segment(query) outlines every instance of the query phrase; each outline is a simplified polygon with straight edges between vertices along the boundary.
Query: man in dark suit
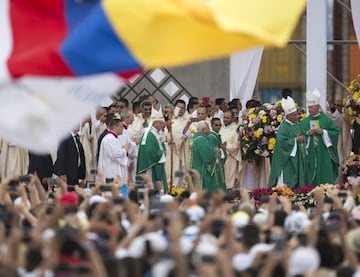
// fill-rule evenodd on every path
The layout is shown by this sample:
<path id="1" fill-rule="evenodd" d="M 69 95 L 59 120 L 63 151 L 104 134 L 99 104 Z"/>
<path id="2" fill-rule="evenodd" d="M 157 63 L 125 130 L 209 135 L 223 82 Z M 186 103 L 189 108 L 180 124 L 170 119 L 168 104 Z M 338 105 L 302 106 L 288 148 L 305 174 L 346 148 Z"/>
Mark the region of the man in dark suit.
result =
<path id="1" fill-rule="evenodd" d="M 71 132 L 71 135 L 64 139 L 60 144 L 57 153 L 57 159 L 54 165 L 54 173 L 59 176 L 64 181 L 68 184 L 68 190 L 73 192 L 75 185 L 79 185 L 79 179 L 84 179 L 86 174 L 84 149 L 79 139 L 77 132 Z"/>
<path id="2" fill-rule="evenodd" d="M 29 160 L 28 173 L 37 174 L 43 186 L 46 191 L 48 190 L 48 183 L 47 179 L 52 177 L 53 171 L 53 162 L 52 158 L 50 154 L 38 154 L 30 152 L 29 153 Z"/>

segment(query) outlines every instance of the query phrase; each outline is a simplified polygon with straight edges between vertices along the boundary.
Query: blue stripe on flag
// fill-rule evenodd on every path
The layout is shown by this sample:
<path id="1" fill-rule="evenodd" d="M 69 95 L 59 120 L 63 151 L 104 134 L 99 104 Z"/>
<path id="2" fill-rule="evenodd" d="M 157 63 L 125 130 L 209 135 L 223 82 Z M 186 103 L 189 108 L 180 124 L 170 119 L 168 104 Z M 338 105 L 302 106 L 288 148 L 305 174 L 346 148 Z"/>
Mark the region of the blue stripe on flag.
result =
<path id="1" fill-rule="evenodd" d="M 89 15 L 71 31 L 63 43 L 60 50 L 63 57 L 68 65 L 76 75 L 82 75 L 99 73 L 104 72 L 122 72 L 141 68 L 141 66 L 115 34 L 100 4 L 98 4 Z"/>
<path id="2" fill-rule="evenodd" d="M 71 0 L 64 0 L 65 10 L 65 16 L 68 24 L 69 32 L 69 33 L 73 30 L 74 30 L 78 23 L 80 23 L 91 11 L 99 2 L 99 0 L 89 0 L 85 1 Z"/>

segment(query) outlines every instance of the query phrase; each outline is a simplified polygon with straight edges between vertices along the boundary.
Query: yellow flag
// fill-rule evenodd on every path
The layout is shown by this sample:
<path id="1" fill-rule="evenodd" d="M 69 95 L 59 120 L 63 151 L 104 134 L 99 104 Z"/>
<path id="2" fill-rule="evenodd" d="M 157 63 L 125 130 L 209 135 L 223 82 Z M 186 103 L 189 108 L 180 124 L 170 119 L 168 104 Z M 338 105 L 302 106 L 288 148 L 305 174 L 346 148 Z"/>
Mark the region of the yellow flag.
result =
<path id="1" fill-rule="evenodd" d="M 215 0 L 205 2 L 201 0 L 103 0 L 103 8 L 113 28 L 119 37 L 127 46 L 138 61 L 146 67 L 172 66 L 225 56 L 233 52 L 256 46 L 275 47 L 282 47 L 286 45 L 306 5 L 306 0 Z"/>

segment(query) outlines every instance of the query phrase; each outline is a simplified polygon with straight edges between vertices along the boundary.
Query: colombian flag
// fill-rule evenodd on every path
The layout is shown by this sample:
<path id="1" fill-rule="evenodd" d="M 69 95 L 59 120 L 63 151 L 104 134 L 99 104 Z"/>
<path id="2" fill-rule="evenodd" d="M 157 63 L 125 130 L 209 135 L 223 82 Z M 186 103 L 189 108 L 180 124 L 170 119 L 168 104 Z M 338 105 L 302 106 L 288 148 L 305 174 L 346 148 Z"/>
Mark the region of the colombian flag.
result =
<path id="1" fill-rule="evenodd" d="M 192 0 L 0 0 L 0 99 L 1 103 L 0 118 L 8 112 L 18 111 L 16 117 L 0 121 L 0 136 L 39 152 L 53 148 L 66 133 L 81 118 L 85 116 L 105 98 L 113 93 L 129 78 L 144 69 L 181 65 L 229 55 L 231 53 L 256 46 L 279 47 L 286 45 L 306 4 L 306 0 L 216 0 L 210 1 Z M 24 130 L 20 131 L 16 128 L 20 122 L 24 123 Z M 56 131 L 52 123 L 54 119 L 57 123 Z"/>

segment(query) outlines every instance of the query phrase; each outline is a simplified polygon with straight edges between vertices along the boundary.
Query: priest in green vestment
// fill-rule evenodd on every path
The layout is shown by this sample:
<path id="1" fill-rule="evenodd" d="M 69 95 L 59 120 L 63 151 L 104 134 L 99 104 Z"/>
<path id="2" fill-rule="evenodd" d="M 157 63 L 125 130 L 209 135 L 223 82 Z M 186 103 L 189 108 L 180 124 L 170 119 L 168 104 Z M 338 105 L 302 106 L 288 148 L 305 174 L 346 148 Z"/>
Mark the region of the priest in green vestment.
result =
<path id="1" fill-rule="evenodd" d="M 165 150 L 161 141 L 159 132 L 164 128 L 165 124 L 163 115 L 161 111 L 157 111 L 153 109 L 150 117 L 151 123 L 149 127 L 145 131 L 140 140 L 138 156 L 137 163 L 137 174 L 147 174 L 151 177 L 155 187 L 158 182 L 162 182 L 164 187 L 164 192 L 167 193 L 167 180 L 165 168 Z"/>
<path id="2" fill-rule="evenodd" d="M 216 147 L 214 147 L 213 143 L 209 140 L 210 128 L 206 121 L 200 121 L 197 125 L 197 131 L 194 136 L 191 152 L 190 167 L 197 170 L 200 175 L 201 185 L 203 190 L 212 191 L 217 191 L 218 189 L 215 180 L 215 168 L 214 166 L 216 162 L 218 156 L 217 154 L 220 150 Z"/>
<path id="3" fill-rule="evenodd" d="M 222 126 L 221 121 L 219 118 L 212 118 L 211 123 L 211 130 L 208 138 L 213 145 L 215 149 L 216 147 L 221 150 L 217 153 L 217 159 L 215 160 L 214 167 L 214 178 L 215 184 L 217 188 L 226 191 L 225 174 L 224 166 L 227 154 L 225 150 L 226 150 L 226 142 L 223 143 L 220 135 L 219 132 Z"/>
<path id="4" fill-rule="evenodd" d="M 299 123 L 299 115 L 294 101 L 289 95 L 287 98 L 283 98 L 281 103 L 285 114 L 285 118 L 278 130 L 274 152 L 271 163 L 271 168 L 269 180 L 269 186 L 278 186 L 285 185 L 291 188 L 309 185 L 308 167 L 305 149 L 305 133 Z"/>
<path id="5" fill-rule="evenodd" d="M 327 115 L 320 111 L 320 92 L 317 90 L 307 92 L 306 97 L 309 115 L 302 121 L 300 123 L 305 132 L 307 132 L 308 137 L 306 143 L 308 155 L 310 184 L 313 186 L 317 186 L 324 183 L 328 183 L 333 184 L 337 178 L 339 162 L 337 150 L 337 144 L 339 133 L 339 131 L 331 118 L 330 119 Z"/>

